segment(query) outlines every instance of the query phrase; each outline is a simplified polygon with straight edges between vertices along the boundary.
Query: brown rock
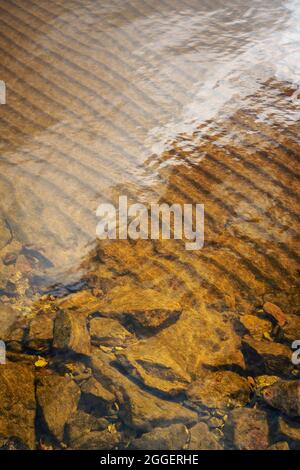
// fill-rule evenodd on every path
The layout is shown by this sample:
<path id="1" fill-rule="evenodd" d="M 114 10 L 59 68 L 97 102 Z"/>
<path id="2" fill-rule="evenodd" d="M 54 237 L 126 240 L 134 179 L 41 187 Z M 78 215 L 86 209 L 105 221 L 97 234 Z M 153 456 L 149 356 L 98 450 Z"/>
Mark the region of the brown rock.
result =
<path id="1" fill-rule="evenodd" d="M 259 375 L 267 374 L 274 375 L 289 376 L 293 368 L 291 360 L 292 352 L 288 347 L 282 344 L 268 341 L 262 341 L 256 340 L 248 336 L 243 338 L 242 342 L 248 368 L 250 372 Z"/>
<path id="2" fill-rule="evenodd" d="M 149 432 L 142 435 L 139 439 L 135 439 L 132 443 L 132 448 L 140 450 L 180 450 L 184 448 L 188 441 L 189 437 L 189 432 L 187 428 L 182 424 L 175 424 L 165 428 L 156 428 Z"/>
<path id="3" fill-rule="evenodd" d="M 119 346 L 123 346 L 132 336 L 130 332 L 125 328 L 116 320 L 109 318 L 99 317 L 95 317 L 90 322 L 90 333 L 92 344 L 97 345 L 97 346 L 102 345 L 110 347 Z"/>
<path id="4" fill-rule="evenodd" d="M 190 429 L 190 440 L 188 448 L 190 450 L 222 450 L 222 446 L 218 442 L 213 434 L 209 431 L 208 427 L 205 423 L 201 422 Z"/>
<path id="5" fill-rule="evenodd" d="M 267 320 L 261 319 L 254 315 L 247 315 L 247 314 L 240 317 L 240 321 L 244 327 L 253 338 L 256 339 L 260 340 L 264 338 L 264 333 L 270 334 L 272 330 L 272 323 Z"/>
<path id="6" fill-rule="evenodd" d="M 107 363 L 108 359 L 105 353 L 98 352 L 92 356 L 92 368 L 97 379 L 105 384 L 109 384 L 114 389 L 120 408 L 119 414 L 121 418 L 129 427 L 143 431 L 150 431 L 155 427 L 162 427 L 178 423 L 189 424 L 193 424 L 197 422 L 197 414 L 185 407 L 175 402 L 164 400 L 146 391 L 142 390 L 134 383 Z"/>
<path id="7" fill-rule="evenodd" d="M 50 431 L 58 440 L 62 440 L 64 435 L 64 429 L 66 422 L 70 420 L 71 416 L 75 413 L 80 396 L 80 389 L 73 380 L 69 377 L 54 375 L 49 375 L 41 378 L 37 388 L 37 398 L 43 414 L 46 423 Z"/>
<path id="8" fill-rule="evenodd" d="M 90 339 L 86 323 L 86 317 L 76 312 L 64 311 L 60 311 L 55 319 L 54 324 L 53 344 L 54 348 L 65 350 L 70 350 L 76 353 L 81 354 L 89 355 L 90 351 Z"/>
<path id="9" fill-rule="evenodd" d="M 286 438 L 297 441 L 300 441 L 300 427 L 299 422 L 294 422 L 291 420 L 284 419 L 283 417 L 279 417 L 278 424 L 278 431 Z"/>
<path id="10" fill-rule="evenodd" d="M 29 327 L 29 331 L 26 340 L 27 346 L 31 349 L 39 351 L 44 351 L 48 350 L 51 344 L 53 337 L 54 314 L 40 313 L 35 318 L 31 320 Z"/>
<path id="11" fill-rule="evenodd" d="M 3 438 L 18 439 L 27 447 L 31 449 L 35 449 L 35 408 L 36 410 L 34 383 L 34 374 L 32 368 L 18 363 L 8 363 L 0 366 L 0 434 Z"/>
<path id="12" fill-rule="evenodd" d="M 267 416 L 265 412 L 256 409 L 241 408 L 232 411 L 230 415 L 230 423 L 233 429 L 233 438 L 235 446 L 240 450 L 262 450 L 267 449 L 269 445 L 269 440 L 268 438 L 269 434 Z"/>
<path id="13" fill-rule="evenodd" d="M 0 339 L 6 341 L 6 340 L 10 340 L 12 332 L 13 332 L 14 328 L 13 328 L 20 316 L 19 312 L 9 305 L 1 303 L 0 304 Z"/>
<path id="14" fill-rule="evenodd" d="M 191 384 L 187 390 L 188 399 L 194 403 L 210 408 L 224 408 L 228 407 L 232 408 L 246 405 L 250 400 L 250 387 L 246 379 L 231 371 L 219 371 L 217 372 L 208 372 L 202 376 L 196 381 Z"/>
<path id="15" fill-rule="evenodd" d="M 157 291 L 152 289 L 140 289 L 136 287 L 132 291 L 132 286 L 119 286 L 113 289 L 105 296 L 99 300 L 97 308 L 99 312 L 103 315 L 115 318 L 121 317 L 126 318 L 130 318 L 139 327 L 157 329 L 171 319 L 175 320 L 180 316 L 182 309 L 179 303 L 172 298 Z"/>
<path id="16" fill-rule="evenodd" d="M 154 336 L 130 346 L 118 357 L 119 362 L 146 385 L 166 393 L 175 394 L 187 388 L 192 376 L 198 376 L 204 365 L 213 366 L 230 365 L 234 364 L 244 368 L 244 360 L 240 350 L 240 341 L 231 324 L 224 322 L 220 315 L 208 310 L 203 306 L 201 312 L 190 310 L 184 311 L 178 321 Z"/>
<path id="17" fill-rule="evenodd" d="M 300 416 L 300 380 L 287 381 L 281 380 L 268 387 L 263 391 L 263 397 L 268 404 L 274 408 L 278 409 L 284 413 L 289 416 Z"/>
<path id="18" fill-rule="evenodd" d="M 286 321 L 286 316 L 278 306 L 270 302 L 266 302 L 263 306 L 264 311 L 268 314 L 272 316 L 281 327 L 285 325 Z"/>
<path id="19" fill-rule="evenodd" d="M 5 246 L 9 244 L 12 238 L 12 236 L 8 226 L 5 221 L 1 218 L 0 221 L 0 250 L 2 250 Z"/>
<path id="20" fill-rule="evenodd" d="M 287 342 L 291 345 L 293 341 L 298 340 L 300 339 L 300 316 L 298 315 L 287 315 L 286 318 L 287 320 L 285 325 L 283 326 L 284 338 Z"/>

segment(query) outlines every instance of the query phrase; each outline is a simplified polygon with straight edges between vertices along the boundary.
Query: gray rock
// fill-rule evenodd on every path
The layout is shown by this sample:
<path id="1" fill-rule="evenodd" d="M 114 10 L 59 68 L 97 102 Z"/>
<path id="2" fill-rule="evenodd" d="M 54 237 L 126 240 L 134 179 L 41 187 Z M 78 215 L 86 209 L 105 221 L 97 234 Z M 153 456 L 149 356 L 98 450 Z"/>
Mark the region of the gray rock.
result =
<path id="1" fill-rule="evenodd" d="M 216 439 L 214 435 L 210 432 L 206 423 L 200 422 L 190 429 L 190 440 L 188 448 L 190 450 L 222 450 L 222 447 Z"/>
<path id="2" fill-rule="evenodd" d="M 60 311 L 57 315 L 54 324 L 54 335 L 53 344 L 54 348 L 65 350 L 70 350 L 79 354 L 89 355 L 90 351 L 90 339 L 86 323 L 86 317 L 78 312 Z"/>
<path id="3" fill-rule="evenodd" d="M 188 441 L 189 437 L 189 433 L 187 428 L 182 424 L 175 424 L 165 428 L 156 428 L 149 432 L 142 435 L 139 439 L 135 439 L 132 443 L 132 448 L 140 450 L 180 450 L 184 448 Z"/>
<path id="4" fill-rule="evenodd" d="M 266 402 L 271 406 L 281 411 L 289 416 L 300 416 L 300 380 L 287 381 L 281 380 L 268 387 L 263 391 L 263 397 Z"/>
<path id="5" fill-rule="evenodd" d="M 54 375 L 49 375 L 41 378 L 37 388 L 37 398 L 43 414 L 46 423 L 50 431 L 58 440 L 62 440 L 64 436 L 64 428 L 66 423 L 76 411 L 80 395 L 80 389 L 73 380 L 69 377 Z"/>
<path id="6" fill-rule="evenodd" d="M 19 364 L 20 363 L 9 363 L 0 366 L 0 434 L 3 438 L 18 439 L 27 447 L 31 449 L 35 448 L 35 413 L 36 408 L 34 384 L 34 375 L 32 367 Z"/>
<path id="7" fill-rule="evenodd" d="M 263 450 L 268 448 L 269 444 L 269 432 L 266 412 L 259 410 L 246 408 L 234 409 L 230 414 L 230 419 L 229 423 L 232 427 L 234 444 L 238 450 Z"/>

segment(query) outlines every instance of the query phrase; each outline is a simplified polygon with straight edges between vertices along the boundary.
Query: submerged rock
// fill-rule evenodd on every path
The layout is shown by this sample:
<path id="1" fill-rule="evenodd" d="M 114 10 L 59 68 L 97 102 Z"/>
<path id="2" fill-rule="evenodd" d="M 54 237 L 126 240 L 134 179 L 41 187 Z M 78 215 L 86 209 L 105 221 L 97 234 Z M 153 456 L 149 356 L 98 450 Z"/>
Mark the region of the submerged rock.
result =
<path id="1" fill-rule="evenodd" d="M 106 411 L 106 412 L 110 412 L 112 406 L 115 401 L 115 396 L 106 388 L 98 381 L 93 377 L 91 377 L 85 382 L 81 385 L 81 389 L 83 393 L 83 400 L 90 409 L 102 409 Z"/>
<path id="2" fill-rule="evenodd" d="M 163 427 L 178 423 L 189 425 L 196 423 L 198 418 L 196 413 L 178 403 L 170 401 L 164 400 L 146 391 L 141 389 L 134 383 L 109 364 L 105 353 L 100 352 L 92 357 L 92 367 L 98 380 L 104 384 L 109 384 L 116 395 L 120 410 L 119 415 L 124 423 L 130 427 L 142 431 L 150 431 L 155 427 Z"/>
<path id="3" fill-rule="evenodd" d="M 275 320 L 281 327 L 285 325 L 286 321 L 286 316 L 282 311 L 280 307 L 270 302 L 265 302 L 263 306 L 264 311 L 275 319 Z"/>
<path id="4" fill-rule="evenodd" d="M 296 441 L 300 441 L 300 424 L 299 422 L 295 423 L 294 421 L 285 419 L 286 418 L 280 417 L 279 416 L 278 425 L 278 429 L 279 433 L 283 435 L 286 438 Z"/>
<path id="5" fill-rule="evenodd" d="M 54 323 L 53 344 L 54 348 L 64 350 L 68 350 L 80 354 L 88 355 L 90 352 L 90 338 L 86 323 L 86 317 L 77 312 L 61 311 L 57 315 Z"/>
<path id="6" fill-rule="evenodd" d="M 91 340 L 92 344 L 99 346 L 100 345 L 109 346 L 107 347 L 123 346 L 133 335 L 125 328 L 115 319 L 100 317 L 95 317 L 90 322 L 90 332 Z"/>
<path id="7" fill-rule="evenodd" d="M 40 378 L 37 388 L 37 397 L 45 422 L 48 427 L 50 432 L 59 440 L 63 440 L 64 434 L 64 428 L 66 423 L 71 417 L 75 413 L 80 396 L 80 389 L 73 380 L 69 377 L 54 375 L 51 375 Z"/>
<path id="8" fill-rule="evenodd" d="M 243 337 L 243 348 L 248 368 L 250 372 L 256 375 L 261 375 L 266 374 L 284 376 L 288 376 L 294 368 L 291 361 L 292 351 L 284 344 L 267 341 L 262 341 L 254 339 L 249 336 Z"/>
<path id="9" fill-rule="evenodd" d="M 216 372 L 207 372 L 196 381 L 191 384 L 187 390 L 188 399 L 194 403 L 210 408 L 224 408 L 228 407 L 232 408 L 246 405 L 250 400 L 250 394 L 251 390 L 249 384 L 246 379 L 231 371 L 220 371 Z"/>
<path id="10" fill-rule="evenodd" d="M 176 424 L 163 428 L 156 428 L 149 432 L 142 435 L 139 439 L 135 439 L 132 443 L 132 448 L 140 450 L 180 450 L 184 448 L 187 443 L 189 439 L 189 432 L 187 428 L 182 424 Z"/>
<path id="11" fill-rule="evenodd" d="M 26 344 L 28 348 L 39 351 L 44 351 L 50 348 L 53 338 L 53 329 L 55 312 L 49 314 L 45 312 L 38 314 L 35 318 L 31 320 L 29 327 L 29 331 L 26 340 Z"/>
<path id="12" fill-rule="evenodd" d="M 287 319 L 286 323 L 283 327 L 282 330 L 283 328 L 284 337 L 285 341 L 291 345 L 294 341 L 300 339 L 300 316 L 298 315 L 287 315 L 286 318 Z"/>
<path id="13" fill-rule="evenodd" d="M 35 410 L 36 408 L 34 382 L 34 375 L 32 367 L 23 365 L 18 363 L 8 363 L 0 365 L 0 436 L 3 438 L 16 439 L 20 441 L 24 447 L 31 449 L 35 449 Z"/>
<path id="14" fill-rule="evenodd" d="M 3 340 L 11 340 L 11 335 L 13 332 L 15 323 L 16 323 L 20 316 L 20 313 L 15 309 L 9 305 L 4 304 L 0 302 L 0 339 Z"/>
<path id="15" fill-rule="evenodd" d="M 222 450 L 222 447 L 216 439 L 212 432 L 209 431 L 208 427 L 205 423 L 201 422 L 190 429 L 190 439 L 188 447 L 189 450 Z"/>
<path id="16" fill-rule="evenodd" d="M 289 416 L 300 416 L 300 380 L 287 381 L 281 380 L 268 387 L 263 391 L 263 397 L 266 402 L 271 406 L 279 410 L 285 414 Z"/>
<path id="17" fill-rule="evenodd" d="M 105 418 L 98 418 L 79 409 L 75 414 L 72 415 L 70 419 L 66 425 L 66 433 L 68 442 L 72 448 L 73 442 L 92 431 L 102 431 L 108 427 L 109 423 Z"/>
<path id="18" fill-rule="evenodd" d="M 235 447 L 240 450 L 263 450 L 268 448 L 269 444 L 269 431 L 266 413 L 260 410 L 244 408 L 233 410 L 230 414 L 229 426 L 232 426 L 233 440 Z"/>
<path id="19" fill-rule="evenodd" d="M 186 389 L 192 377 L 199 375 L 204 366 L 237 365 L 244 368 L 244 360 L 240 350 L 240 341 L 231 324 L 226 322 L 217 314 L 213 311 L 209 311 L 203 306 L 202 311 L 188 310 L 183 312 L 179 320 L 152 337 L 129 346 L 122 354 L 118 355 L 118 359 L 122 366 L 135 376 L 147 386 L 169 394 L 176 394 Z"/>
<path id="20" fill-rule="evenodd" d="M 249 315 L 247 314 L 240 317 L 240 321 L 244 327 L 253 338 L 256 339 L 260 340 L 264 338 L 265 334 L 270 334 L 272 330 L 272 323 L 267 320 L 261 319 L 254 315 Z"/>
<path id="21" fill-rule="evenodd" d="M 113 431 L 107 430 L 102 431 L 93 431 L 88 433 L 73 441 L 72 442 L 72 449 L 77 450 L 108 450 L 115 449 L 119 443 L 121 437 L 120 433 L 115 430 Z"/>
<path id="22" fill-rule="evenodd" d="M 103 316 L 107 316 L 113 318 L 121 318 L 130 320 L 137 327 L 145 329 L 158 329 L 163 325 L 170 321 L 176 321 L 182 312 L 182 308 L 178 302 L 171 297 L 153 289 L 141 289 L 137 287 L 125 286 L 119 286 L 113 289 L 98 302 L 97 309 Z"/>

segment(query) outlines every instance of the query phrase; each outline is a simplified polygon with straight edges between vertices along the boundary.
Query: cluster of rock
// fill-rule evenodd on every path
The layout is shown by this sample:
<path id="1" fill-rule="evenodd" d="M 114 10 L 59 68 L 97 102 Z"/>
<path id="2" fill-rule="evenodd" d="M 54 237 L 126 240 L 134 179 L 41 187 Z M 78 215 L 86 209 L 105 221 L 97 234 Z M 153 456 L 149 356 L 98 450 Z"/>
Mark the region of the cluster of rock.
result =
<path id="1" fill-rule="evenodd" d="M 119 448 L 148 449 L 284 449 L 300 447 L 300 383 L 298 371 L 291 361 L 290 342 L 298 337 L 300 316 L 283 314 L 279 308 L 268 302 L 262 310 L 232 319 L 222 316 L 212 308 L 203 305 L 201 309 L 191 308 L 183 309 L 176 298 L 169 298 L 154 289 L 141 289 L 128 284 L 118 286 L 99 295 L 88 289 L 61 297 L 46 296 L 39 302 L 34 315 L 25 319 L 10 304 L 0 304 L 1 330 L 8 349 L 7 364 L 0 366 L 0 443 L 2 448 L 32 448 L 108 449 Z M 45 360 L 41 367 L 37 361 L 37 356 Z"/>

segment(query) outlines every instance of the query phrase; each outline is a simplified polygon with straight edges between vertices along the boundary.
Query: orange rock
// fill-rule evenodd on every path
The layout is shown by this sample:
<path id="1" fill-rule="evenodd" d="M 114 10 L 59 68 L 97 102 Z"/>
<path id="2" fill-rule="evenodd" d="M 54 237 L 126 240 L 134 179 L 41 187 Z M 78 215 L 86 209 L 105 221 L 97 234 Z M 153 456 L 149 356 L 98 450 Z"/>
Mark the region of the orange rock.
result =
<path id="1" fill-rule="evenodd" d="M 281 327 L 285 325 L 287 321 L 285 314 L 282 311 L 278 306 L 270 302 L 266 302 L 263 306 L 263 308 L 265 312 L 273 317 Z"/>

